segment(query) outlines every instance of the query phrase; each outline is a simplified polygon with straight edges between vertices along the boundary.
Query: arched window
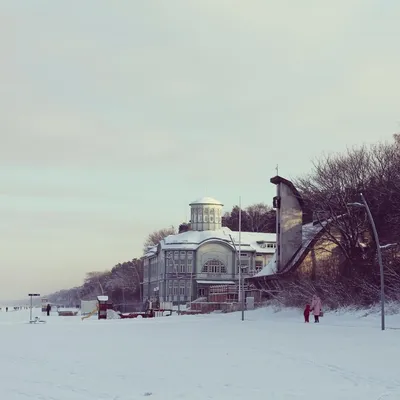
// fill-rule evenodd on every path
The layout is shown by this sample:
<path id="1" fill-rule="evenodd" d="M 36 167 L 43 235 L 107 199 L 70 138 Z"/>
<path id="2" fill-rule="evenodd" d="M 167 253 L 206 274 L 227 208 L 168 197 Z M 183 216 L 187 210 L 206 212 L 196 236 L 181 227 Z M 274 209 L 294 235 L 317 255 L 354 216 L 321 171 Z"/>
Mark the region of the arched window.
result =
<path id="1" fill-rule="evenodd" d="M 226 267 L 222 262 L 216 259 L 212 259 L 212 260 L 207 261 L 204 265 L 202 269 L 202 273 L 213 273 L 218 274 L 225 273 L 227 272 Z"/>

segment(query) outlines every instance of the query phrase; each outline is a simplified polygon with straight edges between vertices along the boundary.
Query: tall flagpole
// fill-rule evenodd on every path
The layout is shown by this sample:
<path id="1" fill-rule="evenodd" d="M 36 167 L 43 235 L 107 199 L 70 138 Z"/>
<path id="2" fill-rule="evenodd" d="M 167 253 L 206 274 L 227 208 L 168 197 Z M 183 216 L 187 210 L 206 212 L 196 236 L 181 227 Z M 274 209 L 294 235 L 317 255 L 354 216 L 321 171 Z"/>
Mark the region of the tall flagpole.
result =
<path id="1" fill-rule="evenodd" d="M 241 262 L 241 244 L 242 216 L 241 197 L 239 197 L 239 239 L 238 254 L 239 260 L 238 264 L 239 268 L 239 294 L 238 299 L 241 305 L 242 317 L 242 322 L 244 319 L 244 298 L 243 283 L 242 285 L 243 278 Z"/>

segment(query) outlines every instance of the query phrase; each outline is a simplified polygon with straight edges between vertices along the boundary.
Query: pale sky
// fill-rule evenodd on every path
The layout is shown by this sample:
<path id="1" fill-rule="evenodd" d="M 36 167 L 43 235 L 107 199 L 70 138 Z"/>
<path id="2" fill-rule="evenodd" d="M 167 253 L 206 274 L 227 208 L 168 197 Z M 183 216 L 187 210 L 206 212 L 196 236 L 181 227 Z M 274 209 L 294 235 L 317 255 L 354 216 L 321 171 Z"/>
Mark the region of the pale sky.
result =
<path id="1" fill-rule="evenodd" d="M 390 139 L 400 120 L 400 4 L 399 0 L 277 1 L 260 0 L 102 1 L 65 1 L 0 0 L 0 268 L 0 299 L 21 298 L 31 291 L 44 293 L 81 284 L 86 271 L 107 269 L 120 262 L 141 256 L 142 244 L 147 234 L 156 229 L 181 223 L 189 214 L 189 202 L 199 197 L 212 196 L 223 202 L 228 211 L 241 195 L 244 206 L 257 202 L 271 203 L 275 188 L 269 182 L 278 162 L 280 175 L 293 178 L 310 170 L 312 159 L 323 153 L 345 150 L 346 146 Z"/>

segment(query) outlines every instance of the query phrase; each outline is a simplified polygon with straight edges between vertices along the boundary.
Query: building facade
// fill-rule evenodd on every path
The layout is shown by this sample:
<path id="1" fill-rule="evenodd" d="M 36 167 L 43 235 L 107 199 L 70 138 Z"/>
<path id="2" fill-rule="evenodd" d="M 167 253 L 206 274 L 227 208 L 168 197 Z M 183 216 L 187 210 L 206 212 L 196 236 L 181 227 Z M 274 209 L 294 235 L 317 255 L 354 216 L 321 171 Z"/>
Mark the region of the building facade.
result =
<path id="1" fill-rule="evenodd" d="M 162 240 L 159 245 L 149 249 L 143 258 L 143 298 L 159 297 L 160 301 L 170 301 L 176 303 L 185 303 L 208 295 L 209 286 L 223 284 L 234 284 L 238 282 L 239 274 L 238 252 L 239 248 L 239 233 L 222 226 L 222 214 L 223 204 L 215 199 L 206 197 L 190 203 L 191 211 L 190 230 L 181 234 L 171 235 Z M 250 277 L 262 270 L 268 263 L 274 254 L 276 246 L 276 235 L 271 233 L 241 232 L 240 244 L 241 256 L 241 264 L 244 277 Z"/>

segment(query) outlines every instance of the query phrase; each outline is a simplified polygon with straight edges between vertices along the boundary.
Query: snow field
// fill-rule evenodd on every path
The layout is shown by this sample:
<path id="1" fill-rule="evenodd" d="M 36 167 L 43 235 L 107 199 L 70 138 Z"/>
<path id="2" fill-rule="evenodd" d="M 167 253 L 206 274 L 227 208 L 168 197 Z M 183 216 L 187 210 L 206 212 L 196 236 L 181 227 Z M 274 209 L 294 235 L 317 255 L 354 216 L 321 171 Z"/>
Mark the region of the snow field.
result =
<path id="1" fill-rule="evenodd" d="M 396 400 L 400 399 L 400 315 L 387 316 L 388 331 L 380 332 L 379 315 L 373 314 L 361 319 L 362 313 L 326 314 L 320 325 L 303 323 L 301 311 L 287 310 L 276 313 L 269 308 L 246 313 L 246 320 L 242 322 L 239 314 L 168 317 L 149 319 L 99 321 L 95 319 L 81 321 L 79 317 L 42 316 L 39 309 L 33 314 L 47 320 L 46 324 L 28 325 L 29 311 L 0 312 L 0 384 L 2 399 L 13 400 L 127 400 L 148 398 L 156 400 L 199 399 L 291 400 L 296 399 L 319 400 Z"/>

